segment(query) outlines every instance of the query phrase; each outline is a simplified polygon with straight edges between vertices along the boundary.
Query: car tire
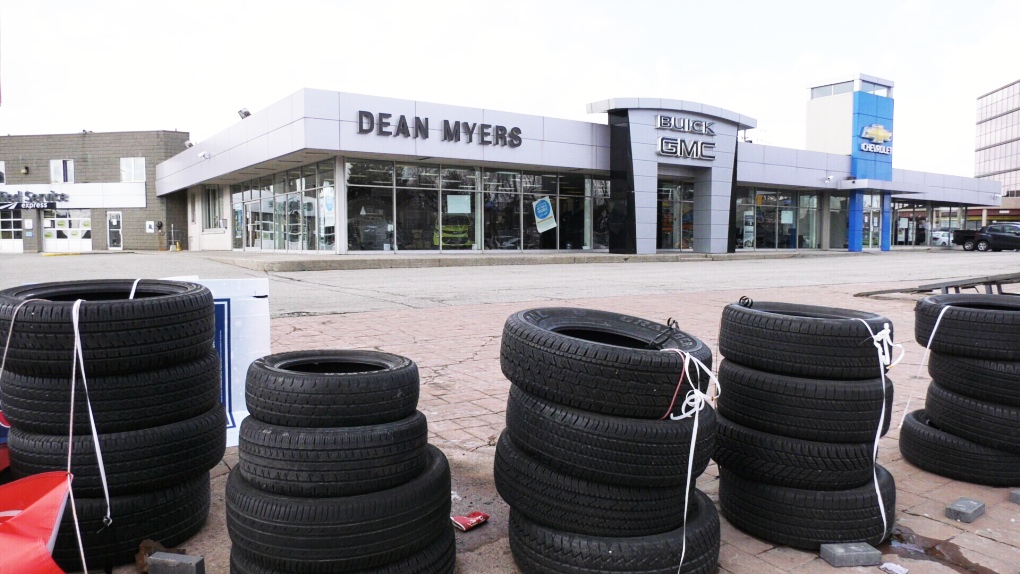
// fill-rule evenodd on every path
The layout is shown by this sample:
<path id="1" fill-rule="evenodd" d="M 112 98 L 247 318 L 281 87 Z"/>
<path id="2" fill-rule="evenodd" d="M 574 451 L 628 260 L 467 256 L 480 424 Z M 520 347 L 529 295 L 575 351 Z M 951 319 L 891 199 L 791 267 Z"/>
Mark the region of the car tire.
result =
<path id="1" fill-rule="evenodd" d="M 975 251 L 975 241 L 972 239 L 965 239 L 962 245 L 963 250 L 968 251 Z"/>
<path id="2" fill-rule="evenodd" d="M 960 357 L 1006 361 L 1020 361 L 1020 298 L 981 294 L 950 294 L 928 296 L 918 301 L 915 306 L 915 341 L 924 348 L 930 345 L 932 351 Z M 943 315 L 933 340 L 931 335 L 940 315 L 945 307 L 949 307 Z"/>
<path id="3" fill-rule="evenodd" d="M 742 426 L 771 434 L 812 441 L 860 443 L 873 442 L 883 407 L 883 382 L 881 378 L 839 381 L 812 379 L 778 375 L 745 367 L 724 359 L 720 363 L 718 377 L 723 391 L 717 399 L 718 414 Z M 894 384 L 886 377 L 885 382 L 883 436 L 889 429 L 894 395 Z"/>
<path id="4" fill-rule="evenodd" d="M 75 497 L 74 501 L 88 567 L 91 571 L 134 562 L 140 543 L 147 539 L 155 540 L 168 547 L 175 547 L 186 541 L 201 530 L 209 514 L 211 494 L 209 473 L 205 472 L 188 480 L 163 489 L 126 496 L 114 496 L 110 498 L 110 514 L 114 522 L 107 527 L 103 522 L 106 511 L 106 499 L 102 496 L 95 498 Z M 68 507 L 63 514 L 52 555 L 57 564 L 67 572 L 79 572 L 82 567 L 72 510 Z"/>
<path id="5" fill-rule="evenodd" d="M 116 433 L 164 425 L 202 415 L 220 402 L 220 360 L 217 352 L 209 351 L 205 356 L 195 361 L 150 371 L 88 378 L 88 393 L 98 433 Z M 70 381 L 67 377 L 55 378 L 26 376 L 6 369 L 0 380 L 0 397 L 4 413 L 15 427 L 28 432 L 54 435 L 69 434 Z M 78 376 L 74 410 L 75 415 L 74 432 L 78 434 L 92 432 L 84 385 Z"/>
<path id="6" fill-rule="evenodd" d="M 209 471 L 223 459 L 226 442 L 226 415 L 223 407 L 218 404 L 203 415 L 167 425 L 118 433 L 99 434 L 99 438 L 109 492 L 115 496 L 139 493 L 168 487 Z M 68 436 L 28 433 L 13 426 L 8 437 L 11 470 L 17 478 L 48 471 L 67 470 Z M 74 435 L 71 445 L 71 471 L 74 476 L 73 487 L 75 494 L 87 498 L 104 496 L 92 434 Z"/>
<path id="7" fill-rule="evenodd" d="M 24 302 L 14 319 L 14 327 L 7 353 L 6 368 L 21 375 L 41 377 L 70 377 L 75 335 L 71 314 L 76 300 L 85 299 L 79 311 L 79 324 L 86 375 L 103 376 L 148 371 L 196 360 L 212 350 L 215 330 L 214 302 L 209 288 L 193 283 L 151 280 L 140 281 L 133 299 L 128 299 L 134 280 L 90 280 L 29 285 L 0 290 L 0 330 L 6 339 L 15 309 Z"/>
<path id="8" fill-rule="evenodd" d="M 237 470 L 248 484 L 267 492 L 298 497 L 334 497 L 364 494 L 393 488 L 410 481 L 425 469 L 428 435 L 427 422 L 423 413 L 417 412 L 410 417 L 389 423 L 359 427 L 332 428 L 301 428 L 272 425 L 247 416 L 240 425 Z"/>
<path id="9" fill-rule="evenodd" d="M 691 500 L 691 508 L 685 530 L 679 529 L 651 535 L 635 537 L 599 537 L 575 533 L 537 523 L 515 509 L 511 509 L 509 520 L 509 544 L 515 562 L 522 572 L 533 574 L 593 574 L 597 573 L 684 574 L 707 574 L 717 572 L 720 543 L 720 524 L 718 512 L 710 498 L 699 490 L 694 490 Z M 678 569 L 685 542 L 686 550 L 682 569 Z"/>
<path id="10" fill-rule="evenodd" d="M 1020 455 L 986 447 L 941 430 L 925 411 L 921 409 L 908 414 L 900 431 L 899 446 L 903 458 L 916 467 L 940 476 L 972 483 L 1000 487 L 1020 486 Z"/>
<path id="11" fill-rule="evenodd" d="M 777 374 L 833 380 L 866 379 L 877 377 L 882 369 L 868 329 L 877 334 L 887 323 L 892 330 L 892 321 L 878 314 L 845 309 L 772 302 L 754 302 L 749 306 L 730 304 L 723 309 L 719 339 L 719 353 L 728 360 L 752 368 Z"/>
<path id="12" fill-rule="evenodd" d="M 721 514 L 735 527 L 762 540 L 808 550 L 817 550 L 822 543 L 866 542 L 876 547 L 890 535 L 894 526 L 896 491 L 892 475 L 881 466 L 876 466 L 879 488 L 885 512 L 884 529 L 882 515 L 879 511 L 878 496 L 873 480 L 858 488 L 836 491 L 819 491 L 782 487 L 745 479 L 723 467 L 719 471 L 719 497 Z"/>
<path id="13" fill-rule="evenodd" d="M 1020 361 L 1001 361 L 986 359 L 974 359 L 932 352 L 929 359 L 928 368 L 931 379 L 946 389 L 978 400 L 1007 406 L 1020 407 Z"/>
<path id="14" fill-rule="evenodd" d="M 988 241 L 984 240 L 978 240 L 975 245 L 975 249 L 980 252 L 986 252 L 990 251 L 990 245 Z"/>
<path id="15" fill-rule="evenodd" d="M 680 354 L 663 350 L 675 349 L 687 352 L 711 368 L 712 356 L 708 347 L 695 337 L 661 324 L 630 316 L 604 311 L 570 308 L 540 308 L 513 313 L 506 321 L 502 335 L 500 359 L 502 371 L 509 381 L 532 394 L 568 407 L 614 416 L 658 419 L 665 414 L 677 389 L 684 359 Z M 707 388 L 710 373 L 704 372 L 698 382 L 700 388 Z M 685 381 L 680 391 L 681 397 L 690 387 Z"/>
<path id="16" fill-rule="evenodd" d="M 949 433 L 969 440 L 989 448 L 1020 454 L 1020 408 L 1005 406 L 973 399 L 948 390 L 933 381 L 928 387 L 925 410 L 938 427 Z"/>
<path id="17" fill-rule="evenodd" d="M 530 394 L 512 384 L 506 409 L 506 432 L 512 443 L 537 461 L 559 472 L 600 483 L 640 487 L 679 487 L 685 483 L 694 421 L 693 417 L 676 421 L 668 420 L 633 419 L 597 414 L 561 406 Z M 700 413 L 692 480 L 703 473 L 713 453 L 716 422 L 714 410 L 707 403 Z"/>
<path id="18" fill-rule="evenodd" d="M 401 420 L 415 414 L 419 395 L 419 374 L 416 364 L 406 357 L 375 351 L 351 350 L 325 350 L 321 351 L 298 351 L 271 355 L 257 359 L 249 366 L 245 390 L 246 404 L 251 415 L 264 422 L 282 426 L 323 428 L 373 425 Z"/>
<path id="19" fill-rule="evenodd" d="M 873 464 L 872 443 L 827 443 L 797 439 L 761 432 L 739 425 L 720 416 L 716 436 L 716 448 L 713 458 L 720 467 L 724 467 L 746 479 L 786 487 L 813 490 L 844 490 L 862 486 L 872 478 Z"/>
<path id="20" fill-rule="evenodd" d="M 421 551 L 406 558 L 380 567 L 366 570 L 358 570 L 359 574 L 453 574 L 455 570 L 456 542 L 452 525 L 443 529 L 439 537 Z M 236 545 L 231 547 L 230 558 L 230 574 L 290 574 L 291 571 L 282 571 L 262 565 L 257 555 L 251 555 Z"/>
<path id="21" fill-rule="evenodd" d="M 680 526 L 683 520 L 684 490 L 675 486 L 659 488 L 633 487 L 604 484 L 560 473 L 540 463 L 520 450 L 504 432 L 497 442 L 494 465 L 494 478 L 497 491 L 509 506 L 539 524 L 581 534 L 616 537 L 645 536 L 673 530 Z"/>
<path id="22" fill-rule="evenodd" d="M 319 498 L 294 497 L 264 492 L 245 482 L 239 473 L 230 473 L 226 489 L 226 516 L 228 532 L 231 542 L 250 555 L 259 556 L 259 562 L 267 567 L 288 572 L 321 572 L 336 573 L 368 570 L 399 561 L 421 552 L 452 525 L 449 516 L 451 505 L 449 464 L 444 454 L 433 446 L 427 446 L 427 465 L 422 474 L 406 484 L 386 490 L 354 496 Z"/>

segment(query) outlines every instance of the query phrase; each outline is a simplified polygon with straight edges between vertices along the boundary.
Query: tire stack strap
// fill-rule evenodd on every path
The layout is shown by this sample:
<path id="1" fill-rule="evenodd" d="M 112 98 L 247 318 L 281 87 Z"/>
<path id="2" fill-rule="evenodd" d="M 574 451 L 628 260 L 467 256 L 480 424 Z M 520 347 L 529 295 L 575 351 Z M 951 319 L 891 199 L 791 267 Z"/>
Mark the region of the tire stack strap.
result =
<path id="1" fill-rule="evenodd" d="M 681 375 L 678 379 L 677 387 L 672 400 L 663 417 L 675 421 L 693 417 L 693 428 L 688 457 L 688 463 L 684 491 L 685 495 L 683 513 L 682 539 L 683 541 L 678 572 L 682 569 L 687 548 L 686 539 L 687 518 L 692 488 L 692 482 L 695 478 L 693 469 L 699 426 L 699 416 L 711 399 L 708 395 L 700 390 L 697 382 L 701 377 L 702 372 L 707 373 L 716 390 L 715 395 L 716 400 L 721 394 L 721 387 L 717 378 L 705 364 L 689 353 L 678 349 L 664 349 L 664 352 L 674 352 L 680 354 L 683 358 L 683 369 Z M 676 397 L 686 381 L 690 387 L 683 403 L 679 414 L 673 414 Z"/>
<path id="2" fill-rule="evenodd" d="M 1020 386 L 1020 301 L 1004 295 L 947 294 L 925 297 L 915 305 L 915 340 L 925 346 L 928 370 L 931 379 L 924 409 L 904 413 L 899 445 L 904 459 L 923 470 L 957 480 L 993 486 L 1020 486 Z"/>

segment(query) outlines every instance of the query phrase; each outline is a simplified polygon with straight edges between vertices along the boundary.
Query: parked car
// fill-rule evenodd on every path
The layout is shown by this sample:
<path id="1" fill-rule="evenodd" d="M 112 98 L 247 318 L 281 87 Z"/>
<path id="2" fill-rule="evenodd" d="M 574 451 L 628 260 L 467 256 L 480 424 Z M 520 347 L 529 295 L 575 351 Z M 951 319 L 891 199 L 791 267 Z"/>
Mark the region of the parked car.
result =
<path id="1" fill-rule="evenodd" d="M 1020 223 L 997 223 L 980 228 L 975 235 L 975 249 L 982 252 L 989 251 L 1014 250 L 1020 249 Z"/>
<path id="2" fill-rule="evenodd" d="M 962 246 L 965 251 L 973 251 L 975 243 L 974 240 L 975 230 L 957 229 L 952 230 L 953 238 L 952 236 L 953 244 Z"/>
<path id="3" fill-rule="evenodd" d="M 932 246 L 947 246 L 952 244 L 952 239 L 951 232 L 947 231 L 938 231 L 932 231 Z"/>

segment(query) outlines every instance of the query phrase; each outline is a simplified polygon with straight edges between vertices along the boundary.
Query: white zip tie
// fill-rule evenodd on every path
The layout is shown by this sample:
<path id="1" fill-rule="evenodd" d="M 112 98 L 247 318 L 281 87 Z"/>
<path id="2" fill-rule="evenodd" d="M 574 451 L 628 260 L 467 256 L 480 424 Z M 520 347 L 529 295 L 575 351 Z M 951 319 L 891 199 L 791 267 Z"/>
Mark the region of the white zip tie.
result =
<path id="1" fill-rule="evenodd" d="M 871 336 L 879 358 L 881 382 L 883 398 L 880 413 L 880 417 L 873 446 L 873 479 L 879 508 L 883 523 L 883 538 L 888 528 L 888 524 L 886 516 L 884 503 L 878 480 L 877 467 L 879 444 L 885 420 L 885 409 L 887 400 L 885 371 L 887 367 L 892 367 L 899 363 L 905 356 L 905 351 L 902 345 L 893 343 L 891 337 L 891 331 L 889 323 L 884 323 L 883 328 L 877 335 L 864 319 L 856 318 L 863 323 Z M 900 348 L 900 355 L 895 360 L 891 359 L 891 348 Z"/>
<path id="2" fill-rule="evenodd" d="M 677 386 L 678 391 L 683 382 L 685 377 L 692 389 L 686 394 L 679 416 L 668 413 L 669 419 L 675 421 L 694 417 L 692 434 L 689 448 L 682 531 L 682 550 L 677 574 L 680 574 L 686 553 L 686 526 L 693 469 L 699 425 L 699 414 L 711 398 L 699 389 L 698 384 L 702 370 L 708 374 L 711 383 L 715 384 L 716 392 L 715 397 L 721 396 L 721 388 L 718 380 L 711 370 L 698 359 L 689 353 L 676 349 L 662 349 L 665 351 L 680 354 L 684 359 L 683 370 Z M 693 377 L 692 370 L 696 373 Z"/>
<path id="3" fill-rule="evenodd" d="M 133 300 L 136 292 L 136 289 L 139 283 L 142 279 L 140 278 L 134 281 L 128 298 L 129 300 Z"/>
<path id="4" fill-rule="evenodd" d="M 946 304 L 940 312 L 934 326 L 925 348 L 925 352 L 919 365 L 917 373 L 914 378 L 915 383 L 920 378 L 921 372 L 927 362 L 930 352 L 930 348 L 940 323 L 945 313 L 951 306 Z M 914 395 L 912 388 L 904 409 L 898 428 L 902 428 L 905 418 L 910 411 L 909 407 Z"/>
<path id="5" fill-rule="evenodd" d="M 105 468 L 93 412 L 88 391 L 80 332 L 79 321 L 79 313 L 81 304 L 84 300 L 79 299 L 74 304 L 72 311 L 72 320 L 75 338 L 74 343 L 73 366 L 71 384 L 71 417 L 69 427 L 68 473 L 70 472 L 72 443 L 74 428 L 74 395 L 76 384 L 76 377 L 80 363 L 83 386 L 86 398 L 86 405 L 88 410 L 92 437 L 106 504 L 106 510 L 103 520 L 103 524 L 108 527 L 112 524 L 109 492 Z"/>

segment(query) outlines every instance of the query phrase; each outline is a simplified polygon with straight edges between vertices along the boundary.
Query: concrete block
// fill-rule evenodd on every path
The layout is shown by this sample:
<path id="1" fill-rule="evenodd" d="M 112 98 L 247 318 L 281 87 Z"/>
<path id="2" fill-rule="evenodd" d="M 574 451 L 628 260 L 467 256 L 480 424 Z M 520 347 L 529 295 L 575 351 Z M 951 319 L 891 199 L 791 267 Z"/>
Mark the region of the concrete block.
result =
<path id="1" fill-rule="evenodd" d="M 163 552 L 155 552 L 147 558 L 148 568 L 148 574 L 205 574 L 204 559 L 199 556 L 192 556 L 180 554 L 174 554 Z"/>
<path id="2" fill-rule="evenodd" d="M 881 563 L 882 555 L 880 551 L 869 544 L 860 542 L 854 543 L 822 544 L 820 548 L 820 557 L 833 567 L 873 566 Z"/>
<path id="3" fill-rule="evenodd" d="M 985 513 L 985 503 L 976 500 L 965 498 L 961 498 L 945 508 L 945 516 L 949 518 L 968 523 L 972 522 Z"/>
<path id="4" fill-rule="evenodd" d="M 1014 503 L 1020 504 L 1020 489 L 1011 489 L 1009 496 L 1009 500 Z"/>

